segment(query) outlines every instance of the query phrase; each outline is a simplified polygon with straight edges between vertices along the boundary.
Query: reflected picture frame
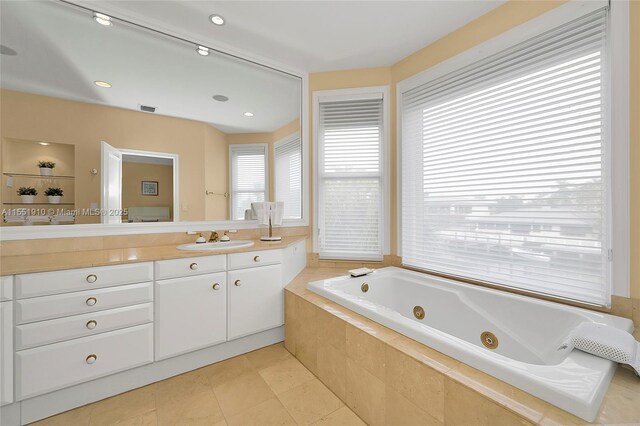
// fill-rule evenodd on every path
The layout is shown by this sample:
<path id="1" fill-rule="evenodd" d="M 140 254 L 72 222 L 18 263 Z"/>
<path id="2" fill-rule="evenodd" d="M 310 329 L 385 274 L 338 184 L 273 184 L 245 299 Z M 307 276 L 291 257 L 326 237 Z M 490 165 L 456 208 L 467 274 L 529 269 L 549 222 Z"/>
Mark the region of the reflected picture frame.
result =
<path id="1" fill-rule="evenodd" d="M 158 181 L 142 181 L 141 184 L 141 195 L 146 196 L 158 196 Z"/>

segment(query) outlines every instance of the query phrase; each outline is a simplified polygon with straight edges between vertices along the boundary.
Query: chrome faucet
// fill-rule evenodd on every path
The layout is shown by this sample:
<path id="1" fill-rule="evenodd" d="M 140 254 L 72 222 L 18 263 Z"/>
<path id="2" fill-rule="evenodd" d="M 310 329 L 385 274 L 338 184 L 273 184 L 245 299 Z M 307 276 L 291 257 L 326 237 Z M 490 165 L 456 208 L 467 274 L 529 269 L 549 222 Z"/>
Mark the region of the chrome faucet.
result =
<path id="1" fill-rule="evenodd" d="M 219 240 L 219 235 L 216 231 L 212 231 L 210 236 L 208 240 L 209 243 L 216 242 L 220 241 Z"/>

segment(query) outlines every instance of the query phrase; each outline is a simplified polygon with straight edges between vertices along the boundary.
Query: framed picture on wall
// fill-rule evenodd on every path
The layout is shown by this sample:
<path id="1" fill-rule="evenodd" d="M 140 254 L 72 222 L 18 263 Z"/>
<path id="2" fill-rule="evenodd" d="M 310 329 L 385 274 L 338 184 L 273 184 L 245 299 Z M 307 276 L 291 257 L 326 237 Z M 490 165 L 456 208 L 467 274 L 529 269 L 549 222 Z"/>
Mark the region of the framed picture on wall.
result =
<path id="1" fill-rule="evenodd" d="M 141 187 L 143 196 L 158 196 L 158 181 L 142 181 L 142 185 Z"/>

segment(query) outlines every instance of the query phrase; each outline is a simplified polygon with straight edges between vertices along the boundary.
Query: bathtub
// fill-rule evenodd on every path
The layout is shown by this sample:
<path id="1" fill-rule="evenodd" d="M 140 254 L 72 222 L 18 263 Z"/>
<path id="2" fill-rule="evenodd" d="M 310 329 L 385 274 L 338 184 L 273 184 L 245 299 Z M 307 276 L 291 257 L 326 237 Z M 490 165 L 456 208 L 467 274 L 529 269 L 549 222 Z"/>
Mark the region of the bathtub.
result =
<path id="1" fill-rule="evenodd" d="M 314 292 L 432 348 L 540 398 L 590 422 L 595 419 L 616 367 L 615 363 L 574 349 L 566 344 L 570 332 L 580 323 L 586 321 L 602 323 L 633 332 L 633 323 L 628 319 L 468 284 L 394 267 L 380 269 L 368 276 L 356 278 L 345 276 L 309 283 L 308 288 Z"/>

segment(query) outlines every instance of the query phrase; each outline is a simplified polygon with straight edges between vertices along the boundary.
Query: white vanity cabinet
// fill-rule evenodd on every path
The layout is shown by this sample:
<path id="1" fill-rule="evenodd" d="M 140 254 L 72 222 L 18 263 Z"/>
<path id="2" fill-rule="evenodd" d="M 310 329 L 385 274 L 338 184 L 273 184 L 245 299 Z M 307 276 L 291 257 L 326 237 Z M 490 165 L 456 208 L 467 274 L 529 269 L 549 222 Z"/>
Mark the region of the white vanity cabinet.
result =
<path id="1" fill-rule="evenodd" d="M 15 276 L 15 372 L 15 400 L 22 400 L 153 362 L 153 264 L 148 262 L 19 275 Z"/>
<path id="2" fill-rule="evenodd" d="M 280 326 L 284 323 L 284 294 L 282 277 L 281 250 L 274 250 L 270 251 L 229 254 L 229 265 L 246 268 L 228 271 L 228 324 L 227 329 L 228 339 L 231 340 Z M 279 263 L 266 266 L 245 267 L 249 265 L 261 264 L 263 259 L 268 263 Z"/>
<path id="3" fill-rule="evenodd" d="M 156 361 L 224 342 L 227 336 L 227 293 L 226 272 L 220 272 L 194 276 L 156 281 L 155 287 L 156 305 L 156 338 L 155 342 L 156 354 Z"/>
<path id="4" fill-rule="evenodd" d="M 2 276 L 0 279 L 0 405 L 5 405 L 13 402 L 13 315 L 12 304 L 13 276 Z"/>

